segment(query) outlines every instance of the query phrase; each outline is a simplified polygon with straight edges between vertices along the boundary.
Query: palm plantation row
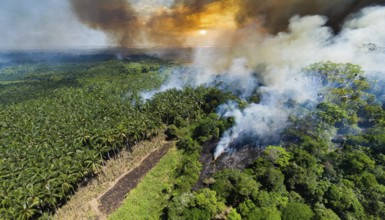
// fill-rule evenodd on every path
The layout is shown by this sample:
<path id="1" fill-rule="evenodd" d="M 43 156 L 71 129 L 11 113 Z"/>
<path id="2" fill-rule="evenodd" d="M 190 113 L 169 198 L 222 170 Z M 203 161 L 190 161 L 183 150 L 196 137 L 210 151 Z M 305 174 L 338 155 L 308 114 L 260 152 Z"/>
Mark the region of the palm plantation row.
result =
<path id="1" fill-rule="evenodd" d="M 203 102 L 203 96 L 208 90 L 203 88 L 181 92 L 173 90 L 161 95 L 155 96 L 151 102 L 144 102 L 137 94 L 134 89 L 148 89 L 160 84 L 162 78 L 154 69 L 159 67 L 159 63 L 153 65 L 143 64 L 142 71 L 130 72 L 125 69 L 109 75 L 105 72 L 95 75 L 76 78 L 76 86 L 70 85 L 63 88 L 51 89 L 45 94 L 38 98 L 16 99 L 1 106 L 0 117 L 0 183 L 0 218 L 8 219 L 13 218 L 28 219 L 40 216 L 47 216 L 59 206 L 63 204 L 76 189 L 78 184 L 85 183 L 100 172 L 104 161 L 113 157 L 122 149 L 130 150 L 130 147 L 141 140 L 151 138 L 161 129 L 165 123 L 174 123 L 177 118 L 193 119 L 199 116 L 198 112 Z M 21 85 L 19 92 L 24 95 L 27 90 Z M 152 71 L 143 71 L 146 67 Z M 134 63 L 137 68 L 141 63 Z M 99 69 L 105 70 L 102 65 Z"/>

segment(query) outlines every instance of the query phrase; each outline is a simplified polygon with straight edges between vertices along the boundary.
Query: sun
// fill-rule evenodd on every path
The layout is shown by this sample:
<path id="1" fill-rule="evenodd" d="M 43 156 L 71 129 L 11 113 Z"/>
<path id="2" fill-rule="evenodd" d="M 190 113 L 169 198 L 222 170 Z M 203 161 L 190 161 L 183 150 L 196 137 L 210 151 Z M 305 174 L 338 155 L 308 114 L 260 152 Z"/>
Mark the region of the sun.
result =
<path id="1" fill-rule="evenodd" d="M 203 36 L 207 34 L 207 30 L 201 29 L 200 31 L 199 29 L 199 34 Z"/>

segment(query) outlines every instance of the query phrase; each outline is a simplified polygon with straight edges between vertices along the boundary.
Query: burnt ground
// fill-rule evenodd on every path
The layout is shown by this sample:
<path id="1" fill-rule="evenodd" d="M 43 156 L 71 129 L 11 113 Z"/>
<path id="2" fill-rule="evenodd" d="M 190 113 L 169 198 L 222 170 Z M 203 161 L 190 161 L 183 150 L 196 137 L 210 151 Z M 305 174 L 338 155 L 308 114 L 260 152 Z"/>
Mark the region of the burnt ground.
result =
<path id="1" fill-rule="evenodd" d="M 172 144 L 170 143 L 163 146 L 163 147 L 155 151 L 150 154 L 143 160 L 139 166 L 135 168 L 124 176 L 108 191 L 99 199 L 100 204 L 98 209 L 105 214 L 108 215 L 120 207 L 127 194 L 138 185 L 142 179 L 160 160 L 168 151 Z"/>
<path id="2" fill-rule="evenodd" d="M 215 174 L 217 172 L 226 169 L 237 169 L 241 170 L 251 165 L 260 155 L 262 151 L 261 148 L 246 145 L 232 152 L 226 152 L 221 155 L 214 161 L 213 158 L 213 154 L 217 145 L 217 141 L 213 143 L 208 143 L 203 146 L 202 152 L 199 160 L 203 167 L 198 181 L 193 188 L 193 190 L 197 190 L 203 186 L 204 186 L 204 181 Z"/>

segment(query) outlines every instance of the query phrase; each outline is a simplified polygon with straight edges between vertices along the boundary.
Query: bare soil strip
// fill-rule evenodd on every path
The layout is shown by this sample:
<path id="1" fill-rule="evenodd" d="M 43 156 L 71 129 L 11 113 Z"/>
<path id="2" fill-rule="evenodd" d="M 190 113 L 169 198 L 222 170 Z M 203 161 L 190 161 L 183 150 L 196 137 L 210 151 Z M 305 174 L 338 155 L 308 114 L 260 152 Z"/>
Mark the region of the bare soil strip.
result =
<path id="1" fill-rule="evenodd" d="M 103 214 L 108 215 L 120 207 L 125 197 L 131 190 L 135 188 L 142 179 L 160 160 L 168 151 L 172 144 L 168 143 L 163 146 L 162 148 L 158 149 L 150 154 L 142 161 L 140 165 L 135 168 L 122 177 L 115 183 L 113 187 L 108 190 L 107 192 L 100 196 L 98 200 L 100 204 L 98 208 Z"/>

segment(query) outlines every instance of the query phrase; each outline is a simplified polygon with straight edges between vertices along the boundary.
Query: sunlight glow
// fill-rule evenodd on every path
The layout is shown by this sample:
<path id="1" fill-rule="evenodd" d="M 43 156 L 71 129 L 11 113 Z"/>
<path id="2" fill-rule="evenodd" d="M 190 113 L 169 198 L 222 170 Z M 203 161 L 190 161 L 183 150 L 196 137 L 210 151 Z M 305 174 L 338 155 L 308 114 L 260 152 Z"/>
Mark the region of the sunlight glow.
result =
<path id="1" fill-rule="evenodd" d="M 199 34 L 202 35 L 202 36 L 207 34 L 207 30 L 201 29 L 203 30 L 199 30 Z"/>

